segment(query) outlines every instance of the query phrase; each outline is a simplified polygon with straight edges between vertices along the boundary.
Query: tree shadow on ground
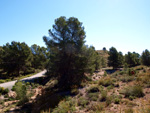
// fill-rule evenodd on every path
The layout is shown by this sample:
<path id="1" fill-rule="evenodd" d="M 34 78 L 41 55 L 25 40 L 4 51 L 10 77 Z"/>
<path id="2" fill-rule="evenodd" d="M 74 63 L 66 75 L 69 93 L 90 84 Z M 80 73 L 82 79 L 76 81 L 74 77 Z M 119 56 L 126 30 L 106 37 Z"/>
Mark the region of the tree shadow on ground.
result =
<path id="1" fill-rule="evenodd" d="M 123 69 L 107 69 L 105 70 L 107 74 L 111 74 L 116 72 L 117 71 L 121 71 Z"/>

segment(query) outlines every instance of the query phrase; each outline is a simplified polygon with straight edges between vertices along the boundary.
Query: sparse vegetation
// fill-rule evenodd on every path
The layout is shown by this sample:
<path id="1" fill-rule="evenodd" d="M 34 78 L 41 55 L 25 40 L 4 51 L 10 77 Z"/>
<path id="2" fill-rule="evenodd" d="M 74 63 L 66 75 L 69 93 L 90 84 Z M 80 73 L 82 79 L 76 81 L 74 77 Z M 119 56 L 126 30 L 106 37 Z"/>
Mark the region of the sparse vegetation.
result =
<path id="1" fill-rule="evenodd" d="M 10 92 L 7 88 L 0 87 L 0 109 L 4 108 L 3 112 L 9 111 L 11 107 L 18 108 L 22 113 L 27 111 L 21 111 L 24 108 L 31 112 L 40 112 L 44 113 L 45 111 L 50 113 L 91 112 L 89 113 L 110 112 L 118 112 L 133 113 L 137 111 L 145 113 L 149 113 L 150 111 L 149 107 L 150 101 L 150 90 L 149 92 L 150 84 L 150 62 L 150 53 L 147 49 L 140 55 L 134 51 L 133 53 L 129 52 L 123 56 L 123 52 L 118 52 L 116 48 L 112 47 L 107 51 L 105 47 L 101 50 L 95 50 L 95 46 L 89 46 L 85 45 L 85 41 L 86 35 L 84 28 L 81 22 L 77 18 L 73 17 L 67 18 L 62 16 L 56 19 L 54 24 L 50 30 L 48 30 L 50 37 L 44 36 L 43 39 L 47 47 L 48 48 L 37 46 L 39 45 L 34 44 L 30 47 L 24 42 L 17 42 L 13 41 L 2 46 L 0 46 L 0 83 L 7 82 L 13 80 L 17 80 L 16 84 L 15 84 Z M 31 76 L 36 73 L 46 68 L 47 70 L 47 74 L 46 78 L 40 78 L 35 79 L 31 82 L 23 82 L 19 80 Z"/>
<path id="2" fill-rule="evenodd" d="M 130 97 L 131 99 L 131 96 L 136 97 L 143 97 L 144 95 L 143 90 L 141 86 L 129 86 L 127 87 L 120 92 L 125 95 L 125 97 L 129 98 Z"/>

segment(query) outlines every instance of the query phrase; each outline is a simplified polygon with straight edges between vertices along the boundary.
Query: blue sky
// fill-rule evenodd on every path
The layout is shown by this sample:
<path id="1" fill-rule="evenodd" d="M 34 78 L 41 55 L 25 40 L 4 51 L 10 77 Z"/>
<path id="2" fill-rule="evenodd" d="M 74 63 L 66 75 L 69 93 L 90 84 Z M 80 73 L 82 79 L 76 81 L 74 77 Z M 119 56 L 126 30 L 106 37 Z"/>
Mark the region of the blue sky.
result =
<path id="1" fill-rule="evenodd" d="M 44 35 L 48 36 L 48 29 L 51 29 L 55 19 L 61 16 L 66 16 L 67 18 L 72 17 L 76 17 L 82 22 L 86 32 L 86 44 L 95 46 L 97 50 L 101 49 L 106 46 L 106 50 L 113 46 L 117 48 L 118 51 L 122 51 L 123 53 L 127 53 L 128 51 L 142 53 L 143 50 L 148 49 L 150 50 L 150 0 L 0 0 L 0 47 L 8 42 L 15 41 L 26 42 L 30 46 L 33 44 L 37 44 L 41 46 L 45 46 L 42 38 Z"/>

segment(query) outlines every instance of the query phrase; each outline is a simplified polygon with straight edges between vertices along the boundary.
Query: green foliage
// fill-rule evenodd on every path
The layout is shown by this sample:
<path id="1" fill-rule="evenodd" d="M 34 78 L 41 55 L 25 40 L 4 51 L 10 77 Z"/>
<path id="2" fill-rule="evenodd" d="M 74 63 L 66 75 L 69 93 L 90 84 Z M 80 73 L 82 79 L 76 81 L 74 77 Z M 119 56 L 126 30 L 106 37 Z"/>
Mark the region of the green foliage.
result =
<path id="1" fill-rule="evenodd" d="M 107 96 L 106 101 L 106 106 L 108 106 L 112 103 L 113 99 L 112 96 Z"/>
<path id="2" fill-rule="evenodd" d="M 90 108 L 90 110 L 94 111 L 90 113 L 101 113 L 104 109 L 104 105 L 100 103 L 97 103 L 93 104 Z"/>
<path id="3" fill-rule="evenodd" d="M 130 109 L 125 109 L 125 113 L 134 113 L 133 109 L 129 108 Z"/>
<path id="4" fill-rule="evenodd" d="M 3 94 L 4 95 L 8 93 L 9 91 L 9 89 L 7 88 L 5 89 L 4 87 L 0 87 L 0 94 Z"/>
<path id="5" fill-rule="evenodd" d="M 59 85 L 60 87 L 61 85 L 61 89 L 66 88 L 70 88 L 72 84 L 73 85 L 79 85 L 82 81 L 84 78 L 84 73 L 88 71 L 90 73 L 92 73 L 95 69 L 95 64 L 92 62 L 95 62 L 95 58 L 87 59 L 91 57 L 88 56 L 94 56 L 95 53 L 92 47 L 88 49 L 85 47 L 83 47 L 85 41 L 84 41 L 86 36 L 85 35 L 84 27 L 83 27 L 81 22 L 76 18 L 72 17 L 68 19 L 65 18 L 67 17 L 61 17 L 57 19 L 56 20 L 52 30 L 49 30 L 50 37 L 43 37 L 44 40 L 47 46 L 50 53 L 48 65 L 47 68 L 49 75 L 53 76 L 58 77 Z"/>
<path id="6" fill-rule="evenodd" d="M 36 69 L 44 69 L 46 67 L 48 60 L 47 60 L 49 53 L 48 53 L 46 48 L 45 47 L 41 47 L 35 44 L 34 43 L 31 47 L 31 49 L 33 56 L 32 66 Z"/>
<path id="7" fill-rule="evenodd" d="M 17 97 L 16 98 L 20 100 L 18 103 L 18 105 L 21 105 L 28 101 L 27 92 L 25 85 L 21 82 L 16 82 L 14 87 L 13 88 L 17 95 Z"/>
<path id="8" fill-rule="evenodd" d="M 2 58 L 3 62 L 2 61 L 1 66 L 5 72 L 7 72 L 8 75 L 12 74 L 19 75 L 20 75 L 20 71 L 26 72 L 24 71 L 28 70 L 26 69 L 31 66 L 32 56 L 31 50 L 30 49 L 27 44 L 23 42 L 24 43 L 16 42 L 12 41 L 11 44 L 7 43 L 7 44 L 3 46 Z"/>
<path id="9" fill-rule="evenodd" d="M 83 107 L 87 107 L 85 106 L 88 105 L 89 101 L 85 98 L 84 97 L 80 97 L 78 100 L 78 105 Z"/>
<path id="10" fill-rule="evenodd" d="M 99 97 L 99 93 L 88 93 L 87 95 L 90 100 L 93 101 L 97 101 Z"/>
<path id="11" fill-rule="evenodd" d="M 4 95 L 8 93 L 9 91 L 9 89 L 7 87 L 6 89 L 2 87 L 0 87 L 0 94 L 3 94 Z"/>
<path id="12" fill-rule="evenodd" d="M 104 89 L 101 93 L 100 101 L 106 101 L 107 99 L 107 91 L 104 91 Z"/>
<path id="13" fill-rule="evenodd" d="M 94 86 L 90 86 L 87 90 L 88 93 L 92 93 L 99 92 L 100 91 L 98 86 L 96 85 L 92 85 Z"/>
<path id="14" fill-rule="evenodd" d="M 120 99 L 119 98 L 115 98 L 114 101 L 115 104 L 119 104 L 120 103 Z"/>
<path id="15" fill-rule="evenodd" d="M 7 82 L 4 80 L 0 80 L 0 84 L 1 83 Z"/>
<path id="16" fill-rule="evenodd" d="M 107 87 L 111 85 L 114 85 L 112 79 L 110 77 L 106 77 L 104 78 L 99 80 L 99 85 L 101 85 Z"/>
<path id="17" fill-rule="evenodd" d="M 127 52 L 129 53 L 125 55 L 125 63 L 128 64 L 129 67 L 131 67 L 135 66 L 140 65 L 140 55 L 138 53 L 134 52 L 133 53 L 129 52 Z"/>
<path id="18" fill-rule="evenodd" d="M 77 95 L 79 92 L 80 91 L 76 88 L 75 88 L 71 90 L 71 94 L 73 95 Z"/>
<path id="19" fill-rule="evenodd" d="M 141 56 L 141 61 L 143 65 L 150 66 L 150 54 L 149 50 L 146 49 L 145 52 L 144 50 Z"/>
<path id="20" fill-rule="evenodd" d="M 72 112 L 70 113 L 75 112 L 76 108 L 75 107 L 75 102 L 72 100 L 69 99 L 71 98 L 67 99 L 66 101 L 62 101 L 57 105 L 59 106 L 55 108 L 52 113 L 67 113 Z"/>
<path id="21" fill-rule="evenodd" d="M 129 82 L 134 80 L 136 78 L 134 76 L 130 76 L 124 75 L 119 79 L 123 82 Z"/>
<path id="22" fill-rule="evenodd" d="M 128 87 L 127 87 L 120 92 L 121 93 L 125 95 L 125 97 L 129 98 L 130 96 L 137 97 L 143 97 L 144 95 L 143 90 L 141 86 L 130 86 Z"/>
<path id="23" fill-rule="evenodd" d="M 107 72 L 105 71 L 103 76 L 107 76 Z"/>

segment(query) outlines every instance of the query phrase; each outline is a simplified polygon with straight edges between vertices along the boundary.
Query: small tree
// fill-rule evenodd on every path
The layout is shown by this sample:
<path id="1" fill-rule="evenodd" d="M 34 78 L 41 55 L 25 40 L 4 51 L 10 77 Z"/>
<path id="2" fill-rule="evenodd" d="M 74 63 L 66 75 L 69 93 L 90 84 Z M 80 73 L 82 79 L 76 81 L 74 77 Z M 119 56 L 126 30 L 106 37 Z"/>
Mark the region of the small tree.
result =
<path id="1" fill-rule="evenodd" d="M 143 51 L 141 58 L 141 62 L 143 65 L 150 66 L 150 54 L 149 50 L 145 49 L 147 50 Z"/>
<path id="2" fill-rule="evenodd" d="M 17 97 L 16 98 L 20 100 L 18 104 L 20 105 L 23 104 L 28 101 L 27 95 L 27 91 L 25 85 L 21 82 L 17 82 L 14 87 L 15 93 L 16 91 Z"/>
<path id="3" fill-rule="evenodd" d="M 113 67 L 114 69 L 118 67 L 119 67 L 120 63 L 118 59 L 119 59 L 119 55 L 116 49 L 117 48 L 111 47 L 109 51 L 108 64 L 108 65 Z"/>
<path id="4" fill-rule="evenodd" d="M 72 85 L 76 84 L 77 86 L 83 80 L 86 66 L 86 60 L 87 62 L 86 55 L 85 57 L 82 53 L 82 48 L 85 42 L 84 40 L 85 38 L 85 32 L 81 22 L 76 18 L 72 17 L 68 19 L 65 18 L 67 17 L 61 17 L 57 19 L 56 20 L 52 30 L 49 30 L 50 37 L 43 37 L 44 40 L 48 48 L 50 53 L 50 57 L 49 58 L 50 60 L 49 65 L 47 69 L 50 75 L 52 76 L 58 77 L 59 83 L 59 85 L 63 88 L 68 88 Z"/>
<path id="5" fill-rule="evenodd" d="M 44 69 L 46 65 L 48 57 L 48 55 L 47 48 L 38 46 L 38 45 L 35 44 L 31 46 L 31 50 L 33 55 L 32 67 L 36 69 Z"/>

